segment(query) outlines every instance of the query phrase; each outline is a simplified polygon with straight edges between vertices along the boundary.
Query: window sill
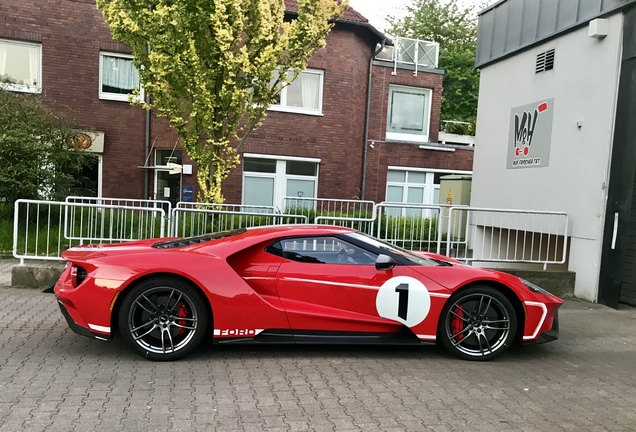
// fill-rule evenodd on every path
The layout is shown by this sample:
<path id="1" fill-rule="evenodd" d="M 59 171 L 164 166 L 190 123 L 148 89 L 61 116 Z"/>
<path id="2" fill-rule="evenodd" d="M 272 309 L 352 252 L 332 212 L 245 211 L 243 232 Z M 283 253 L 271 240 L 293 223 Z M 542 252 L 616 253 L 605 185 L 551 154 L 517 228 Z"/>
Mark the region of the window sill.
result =
<path id="1" fill-rule="evenodd" d="M 416 144 L 425 144 L 429 142 L 428 135 L 418 135 L 414 134 L 402 133 L 388 132 L 387 130 L 386 135 L 386 140 L 391 141 Z"/>
<path id="2" fill-rule="evenodd" d="M 128 95 L 111 94 L 105 93 L 100 93 L 99 95 L 99 99 L 102 100 L 114 101 L 121 102 L 129 102 Z M 143 98 L 141 97 L 135 97 L 132 101 L 137 103 L 141 103 L 143 102 Z"/>
<path id="3" fill-rule="evenodd" d="M 13 92 L 28 93 L 37 94 L 41 94 L 42 90 L 41 87 L 34 87 L 25 85 L 8 83 L 0 83 L 0 88 L 9 91 Z"/>
<path id="4" fill-rule="evenodd" d="M 320 111 L 313 111 L 294 108 L 284 107 L 270 106 L 267 111 L 286 112 L 284 113 L 300 114 L 314 116 L 319 116 L 321 117 L 325 115 Z"/>

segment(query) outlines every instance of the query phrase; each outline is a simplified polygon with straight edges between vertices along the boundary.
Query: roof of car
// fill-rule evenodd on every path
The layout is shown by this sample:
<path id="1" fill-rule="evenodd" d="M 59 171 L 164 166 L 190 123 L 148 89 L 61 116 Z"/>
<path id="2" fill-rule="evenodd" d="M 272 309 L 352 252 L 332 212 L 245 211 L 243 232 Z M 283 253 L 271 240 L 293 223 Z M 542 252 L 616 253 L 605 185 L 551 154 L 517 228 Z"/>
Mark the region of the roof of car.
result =
<path id="1" fill-rule="evenodd" d="M 288 225 L 276 225 L 253 227 L 248 228 L 249 231 L 254 234 L 261 233 L 285 232 L 293 235 L 296 232 L 300 234 L 315 231 L 326 234 L 334 234 L 354 232 L 357 230 L 351 228 L 338 226 L 314 224 L 290 224 Z"/>

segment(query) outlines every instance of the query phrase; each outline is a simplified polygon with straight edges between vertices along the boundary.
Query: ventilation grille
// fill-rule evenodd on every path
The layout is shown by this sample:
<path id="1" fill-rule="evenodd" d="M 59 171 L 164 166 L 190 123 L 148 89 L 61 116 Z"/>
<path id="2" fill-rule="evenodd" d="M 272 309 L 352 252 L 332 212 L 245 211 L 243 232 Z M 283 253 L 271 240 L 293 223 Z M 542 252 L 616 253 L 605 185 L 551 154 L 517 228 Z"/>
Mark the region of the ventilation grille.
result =
<path id="1" fill-rule="evenodd" d="M 553 49 L 537 54 L 535 73 L 538 73 L 554 69 L 555 50 Z"/>

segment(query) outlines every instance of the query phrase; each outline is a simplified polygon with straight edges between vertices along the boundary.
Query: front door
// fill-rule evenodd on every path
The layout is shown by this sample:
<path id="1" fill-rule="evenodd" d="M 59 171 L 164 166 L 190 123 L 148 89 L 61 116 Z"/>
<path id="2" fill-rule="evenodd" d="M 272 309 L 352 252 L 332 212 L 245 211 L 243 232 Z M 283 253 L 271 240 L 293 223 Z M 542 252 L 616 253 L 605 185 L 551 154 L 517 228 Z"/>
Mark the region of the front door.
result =
<path id="1" fill-rule="evenodd" d="M 603 245 L 600 270 L 598 302 L 614 308 L 620 303 L 636 304 L 636 273 L 633 269 L 636 264 L 636 103 L 636 47 L 628 37 L 624 48 L 619 87 L 608 193 L 603 238 Z M 626 13 L 625 34 L 634 34 L 636 30 L 636 8 Z"/>
<path id="2" fill-rule="evenodd" d="M 395 333 L 404 329 L 404 325 L 395 320 L 385 318 L 387 314 L 378 310 L 378 291 L 387 281 L 414 272 L 406 266 L 397 266 L 389 270 L 377 270 L 375 266 L 377 255 L 336 237 L 307 237 L 281 240 L 279 246 L 287 260 L 281 264 L 276 277 L 276 284 L 279 296 L 286 311 L 292 329 L 306 331 L 339 332 L 362 333 Z M 395 315 L 398 316 L 400 305 L 404 309 L 404 295 L 397 286 L 391 292 L 391 303 L 395 303 Z"/>
<path id="3" fill-rule="evenodd" d="M 182 151 L 178 149 L 156 149 L 155 158 L 155 187 L 154 196 L 156 200 L 171 202 L 173 207 L 181 200 L 182 178 Z"/>

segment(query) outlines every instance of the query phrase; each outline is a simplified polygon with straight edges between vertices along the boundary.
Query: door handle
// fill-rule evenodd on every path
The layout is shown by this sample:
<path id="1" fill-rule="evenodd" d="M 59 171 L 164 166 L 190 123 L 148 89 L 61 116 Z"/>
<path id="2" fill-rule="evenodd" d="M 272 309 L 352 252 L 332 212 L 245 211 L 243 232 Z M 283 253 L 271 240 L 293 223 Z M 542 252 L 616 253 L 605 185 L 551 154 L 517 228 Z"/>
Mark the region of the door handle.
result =
<path id="1" fill-rule="evenodd" d="M 612 238 L 611 249 L 614 250 L 616 246 L 617 234 L 618 229 L 619 213 L 615 211 L 614 218 L 614 222 L 613 233 Z"/>

